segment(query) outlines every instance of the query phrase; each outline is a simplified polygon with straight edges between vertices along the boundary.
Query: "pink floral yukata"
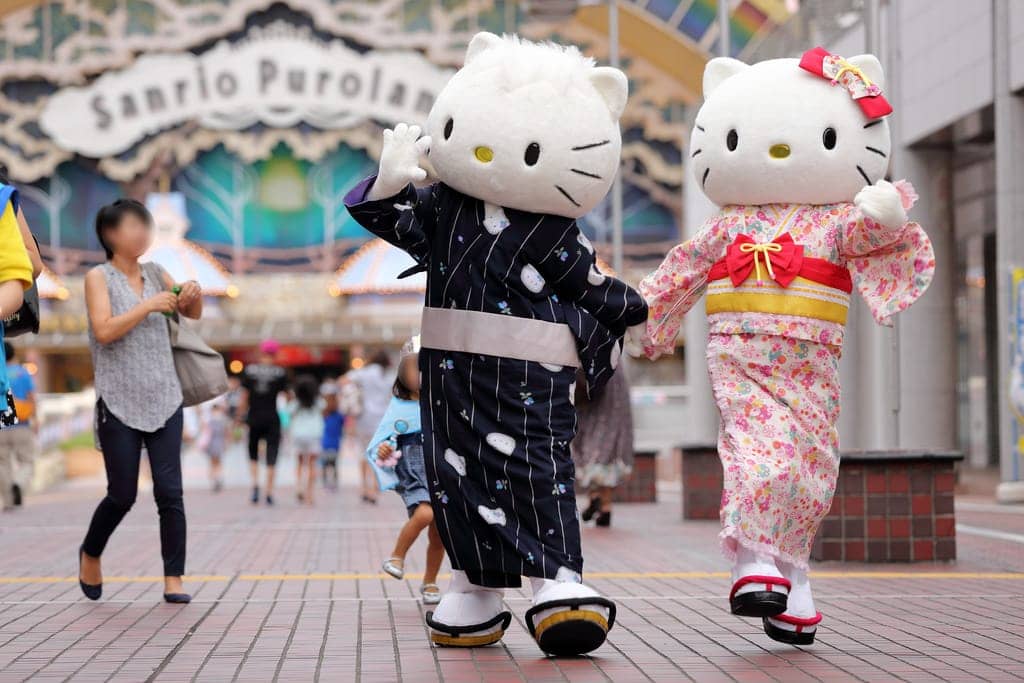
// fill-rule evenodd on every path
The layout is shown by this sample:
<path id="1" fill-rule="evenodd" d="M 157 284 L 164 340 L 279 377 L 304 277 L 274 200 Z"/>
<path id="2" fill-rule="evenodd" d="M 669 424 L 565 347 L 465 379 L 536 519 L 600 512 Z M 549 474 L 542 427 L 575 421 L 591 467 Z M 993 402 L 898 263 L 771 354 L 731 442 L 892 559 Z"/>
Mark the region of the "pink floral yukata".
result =
<path id="1" fill-rule="evenodd" d="M 781 287 L 787 277 L 778 264 L 787 254 L 765 253 L 750 255 L 759 259 L 748 278 L 716 279 L 712 285 L 727 296 L 745 290 L 773 293 L 759 299 L 790 313 L 769 313 L 763 303 L 751 308 L 712 305 L 709 291 L 709 337 L 707 357 L 714 396 L 722 417 L 718 446 L 725 476 L 721 510 L 723 552 L 732 561 L 738 544 L 805 568 L 817 527 L 830 508 L 838 473 L 839 360 L 842 346 L 846 304 L 837 304 L 849 295 L 837 290 L 822 297 L 830 311 L 842 310 L 841 320 L 794 314 L 784 301 L 801 292 L 813 292 L 815 283 L 800 279 Z M 852 202 L 829 205 L 726 206 L 693 239 L 672 249 L 658 270 L 644 279 L 639 288 L 651 307 L 643 348 L 649 358 L 673 351 L 683 316 L 707 290 L 712 267 L 748 237 L 760 245 L 788 234 L 810 262 L 820 259 L 846 279 L 845 267 L 878 323 L 889 325 L 891 316 L 905 309 L 924 293 L 934 273 L 934 256 L 929 239 L 919 224 L 910 222 L 891 230 L 865 217 Z M 907 209 L 916 197 L 908 183 L 897 184 Z"/>

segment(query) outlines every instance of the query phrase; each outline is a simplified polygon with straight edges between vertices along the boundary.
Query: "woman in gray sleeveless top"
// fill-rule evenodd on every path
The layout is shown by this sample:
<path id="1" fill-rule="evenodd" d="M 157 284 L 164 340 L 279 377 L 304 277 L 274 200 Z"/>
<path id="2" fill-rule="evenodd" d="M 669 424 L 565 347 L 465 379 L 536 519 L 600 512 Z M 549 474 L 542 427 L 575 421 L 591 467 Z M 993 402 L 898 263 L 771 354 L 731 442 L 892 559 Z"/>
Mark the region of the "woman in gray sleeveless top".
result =
<path id="1" fill-rule="evenodd" d="M 142 448 L 147 449 L 153 480 L 153 490 L 158 509 L 165 582 L 164 598 L 169 602 L 187 602 L 191 599 L 182 589 L 185 559 L 186 525 L 182 494 L 181 456 L 182 434 L 182 394 L 173 361 L 166 315 L 174 312 L 196 320 L 202 313 L 201 290 L 196 282 L 181 283 L 178 295 L 171 292 L 176 285 L 160 265 L 138 262 L 151 243 L 152 219 L 145 206 L 134 200 L 122 199 L 100 209 L 96 219 L 96 233 L 108 260 L 90 271 L 84 280 L 97 399 L 96 436 L 103 454 L 108 483 L 106 495 L 97 508 L 79 553 L 80 587 L 89 599 L 98 599 L 102 591 L 101 555 L 109 538 L 135 501 Z"/>

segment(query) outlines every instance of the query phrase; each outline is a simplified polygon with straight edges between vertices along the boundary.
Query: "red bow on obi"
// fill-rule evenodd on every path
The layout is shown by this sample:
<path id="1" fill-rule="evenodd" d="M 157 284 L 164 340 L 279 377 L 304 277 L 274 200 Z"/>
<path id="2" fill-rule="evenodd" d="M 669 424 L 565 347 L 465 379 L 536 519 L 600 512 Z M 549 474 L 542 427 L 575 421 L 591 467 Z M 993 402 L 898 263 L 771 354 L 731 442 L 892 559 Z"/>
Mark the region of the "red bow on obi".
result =
<path id="1" fill-rule="evenodd" d="M 881 88 L 876 84 L 872 83 L 860 69 L 840 56 L 831 54 L 819 46 L 802 54 L 799 66 L 804 70 L 831 81 L 832 85 L 841 85 L 847 89 L 866 117 L 873 120 L 886 116 L 894 110 L 882 94 Z"/>
<path id="2" fill-rule="evenodd" d="M 801 271 L 804 257 L 804 247 L 796 244 L 789 233 L 785 233 L 768 243 L 757 243 L 749 234 L 739 234 L 727 248 L 725 262 L 733 286 L 738 287 L 749 277 L 752 271 L 756 271 L 757 280 L 762 281 L 762 259 L 767 276 L 784 288 L 788 287 Z"/>

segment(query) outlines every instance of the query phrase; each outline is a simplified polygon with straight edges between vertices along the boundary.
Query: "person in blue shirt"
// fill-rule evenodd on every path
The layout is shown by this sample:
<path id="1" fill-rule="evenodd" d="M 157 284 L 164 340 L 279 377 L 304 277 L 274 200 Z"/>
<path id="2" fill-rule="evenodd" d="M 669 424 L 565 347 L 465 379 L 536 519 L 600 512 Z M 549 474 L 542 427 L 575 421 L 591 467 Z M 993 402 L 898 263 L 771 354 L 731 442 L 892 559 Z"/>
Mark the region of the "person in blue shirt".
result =
<path id="1" fill-rule="evenodd" d="M 420 336 L 415 336 L 402 347 L 397 377 L 393 385 L 391 401 L 366 449 L 366 457 L 377 477 L 381 490 L 393 490 L 400 495 L 407 511 L 408 520 L 400 531 L 390 558 L 384 562 L 382 568 L 389 575 L 400 580 L 405 576 L 405 556 L 424 528 L 428 533 L 426 560 L 420 592 L 424 604 L 438 604 L 442 596 L 436 580 L 445 552 L 434 518 L 424 461 L 423 438 L 419 400 L 420 382 L 418 359 L 420 348 Z M 432 613 L 427 612 L 428 625 Z"/>
<path id="2" fill-rule="evenodd" d="M 35 458 L 38 447 L 37 432 L 35 383 L 27 368 L 18 362 L 15 350 L 10 343 L 5 342 L 4 347 L 9 388 L 13 397 L 16 412 L 19 417 L 18 423 L 0 431 L 0 495 L 4 508 L 21 505 L 23 497 L 32 478 Z"/>
<path id="3" fill-rule="evenodd" d="M 322 385 L 321 392 L 325 405 L 323 413 L 324 428 L 321 445 L 320 465 L 323 485 L 330 490 L 337 490 L 339 483 L 339 477 L 337 464 L 343 435 L 343 428 L 345 417 L 341 412 L 339 406 L 339 389 L 337 383 L 329 380 Z"/>

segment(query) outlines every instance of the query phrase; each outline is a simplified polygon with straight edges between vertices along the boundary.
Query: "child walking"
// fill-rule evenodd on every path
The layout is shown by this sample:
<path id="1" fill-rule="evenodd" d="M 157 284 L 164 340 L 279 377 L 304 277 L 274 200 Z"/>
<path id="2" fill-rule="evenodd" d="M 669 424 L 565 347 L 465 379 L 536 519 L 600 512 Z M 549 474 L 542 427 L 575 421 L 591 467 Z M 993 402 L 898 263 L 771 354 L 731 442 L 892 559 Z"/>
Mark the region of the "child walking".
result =
<path id="1" fill-rule="evenodd" d="M 207 456 L 209 460 L 209 471 L 212 488 L 214 492 L 220 492 L 223 488 L 223 479 L 222 458 L 227 449 L 231 437 L 232 421 L 229 414 L 227 401 L 223 396 L 204 404 L 201 408 L 201 426 L 198 446 Z"/>
<path id="2" fill-rule="evenodd" d="M 383 571 L 397 579 L 404 578 L 404 560 L 409 549 L 424 529 L 428 529 L 428 544 L 425 570 L 420 590 L 424 604 L 437 604 L 441 598 L 441 592 L 435 581 L 444 556 L 444 549 L 434 521 L 424 464 L 419 401 L 420 377 L 418 367 L 419 339 L 418 335 L 403 346 L 391 402 L 367 449 L 366 455 L 376 472 L 382 490 L 394 489 L 401 497 L 410 517 L 400 532 L 391 556 L 383 565 Z"/>
<path id="3" fill-rule="evenodd" d="M 325 488 L 336 492 L 339 485 L 338 462 L 340 452 L 345 416 L 340 412 L 339 389 L 337 381 L 328 381 L 320 388 L 324 403 L 323 417 L 324 429 L 321 444 L 321 454 L 320 459 L 322 483 Z"/>
<path id="4" fill-rule="evenodd" d="M 324 404 L 320 396 L 319 383 L 311 376 L 305 375 L 296 380 L 294 400 L 289 404 L 289 433 L 297 458 L 297 475 L 296 482 L 298 502 L 313 505 L 313 492 L 316 479 L 316 463 L 319 456 L 324 432 L 324 422 L 322 413 Z"/>

